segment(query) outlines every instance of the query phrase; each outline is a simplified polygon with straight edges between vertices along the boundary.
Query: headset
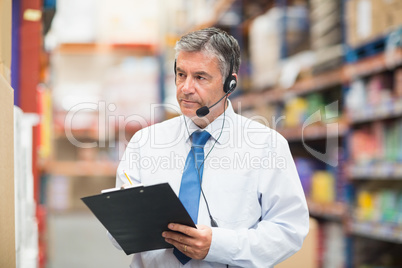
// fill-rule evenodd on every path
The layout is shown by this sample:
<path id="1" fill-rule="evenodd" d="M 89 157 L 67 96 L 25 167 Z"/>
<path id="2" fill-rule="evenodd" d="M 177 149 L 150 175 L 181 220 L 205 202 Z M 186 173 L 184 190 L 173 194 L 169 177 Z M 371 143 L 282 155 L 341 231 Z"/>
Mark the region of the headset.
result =
<path id="1" fill-rule="evenodd" d="M 203 117 L 209 114 L 211 108 L 218 104 L 219 102 L 229 94 L 234 91 L 237 85 L 237 80 L 235 76 L 233 75 L 234 55 L 231 59 L 230 64 L 230 68 L 229 73 L 224 82 L 223 86 L 223 90 L 225 94 L 225 95 L 220 98 L 217 102 L 210 106 L 204 106 L 198 109 L 197 109 L 196 113 L 198 117 Z M 176 82 L 176 59 L 174 64 L 175 80 L 175 84 Z"/>

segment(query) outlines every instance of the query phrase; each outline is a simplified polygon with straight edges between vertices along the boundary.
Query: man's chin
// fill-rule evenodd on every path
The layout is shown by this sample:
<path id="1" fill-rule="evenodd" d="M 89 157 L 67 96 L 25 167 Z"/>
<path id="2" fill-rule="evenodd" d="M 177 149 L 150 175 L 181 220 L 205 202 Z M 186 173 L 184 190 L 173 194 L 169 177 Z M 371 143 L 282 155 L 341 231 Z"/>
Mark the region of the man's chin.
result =
<path id="1" fill-rule="evenodd" d="M 191 118 L 198 116 L 196 114 L 196 110 L 198 109 L 190 109 L 182 106 L 181 108 L 180 106 L 182 114 L 190 118 Z"/>

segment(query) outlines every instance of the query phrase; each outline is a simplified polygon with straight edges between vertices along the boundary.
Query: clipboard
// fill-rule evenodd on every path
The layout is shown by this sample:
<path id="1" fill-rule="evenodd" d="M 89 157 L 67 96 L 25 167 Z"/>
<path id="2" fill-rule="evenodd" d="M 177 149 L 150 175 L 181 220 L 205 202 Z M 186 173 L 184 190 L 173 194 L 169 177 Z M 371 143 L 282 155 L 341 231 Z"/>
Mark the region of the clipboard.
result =
<path id="1" fill-rule="evenodd" d="M 142 186 L 115 191 L 105 193 L 81 198 L 81 199 L 115 239 L 127 255 L 140 252 L 165 248 L 171 248 L 174 246 L 164 241 L 162 236 L 162 232 L 168 230 L 167 225 L 170 223 L 177 223 L 187 225 L 196 228 L 195 224 L 181 202 L 168 183 L 164 183 L 148 186 Z"/>

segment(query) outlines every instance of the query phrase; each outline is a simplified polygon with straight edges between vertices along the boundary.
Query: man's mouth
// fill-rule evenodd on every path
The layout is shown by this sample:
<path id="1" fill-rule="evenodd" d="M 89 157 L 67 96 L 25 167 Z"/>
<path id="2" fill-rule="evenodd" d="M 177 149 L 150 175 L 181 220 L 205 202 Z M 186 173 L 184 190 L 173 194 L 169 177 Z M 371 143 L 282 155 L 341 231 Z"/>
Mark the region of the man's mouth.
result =
<path id="1" fill-rule="evenodd" d="M 181 99 L 182 102 L 190 104 L 194 104 L 198 102 L 194 101 L 193 101 L 185 99 Z"/>

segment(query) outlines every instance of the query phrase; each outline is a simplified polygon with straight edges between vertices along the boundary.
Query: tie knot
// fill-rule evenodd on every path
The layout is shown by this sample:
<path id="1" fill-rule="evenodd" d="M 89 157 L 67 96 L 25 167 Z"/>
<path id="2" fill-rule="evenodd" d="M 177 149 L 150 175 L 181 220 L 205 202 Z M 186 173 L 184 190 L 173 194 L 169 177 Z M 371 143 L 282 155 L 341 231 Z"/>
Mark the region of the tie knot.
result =
<path id="1" fill-rule="evenodd" d="M 207 141 L 211 135 L 206 131 L 197 131 L 192 134 L 192 141 L 193 147 L 204 147 Z"/>

